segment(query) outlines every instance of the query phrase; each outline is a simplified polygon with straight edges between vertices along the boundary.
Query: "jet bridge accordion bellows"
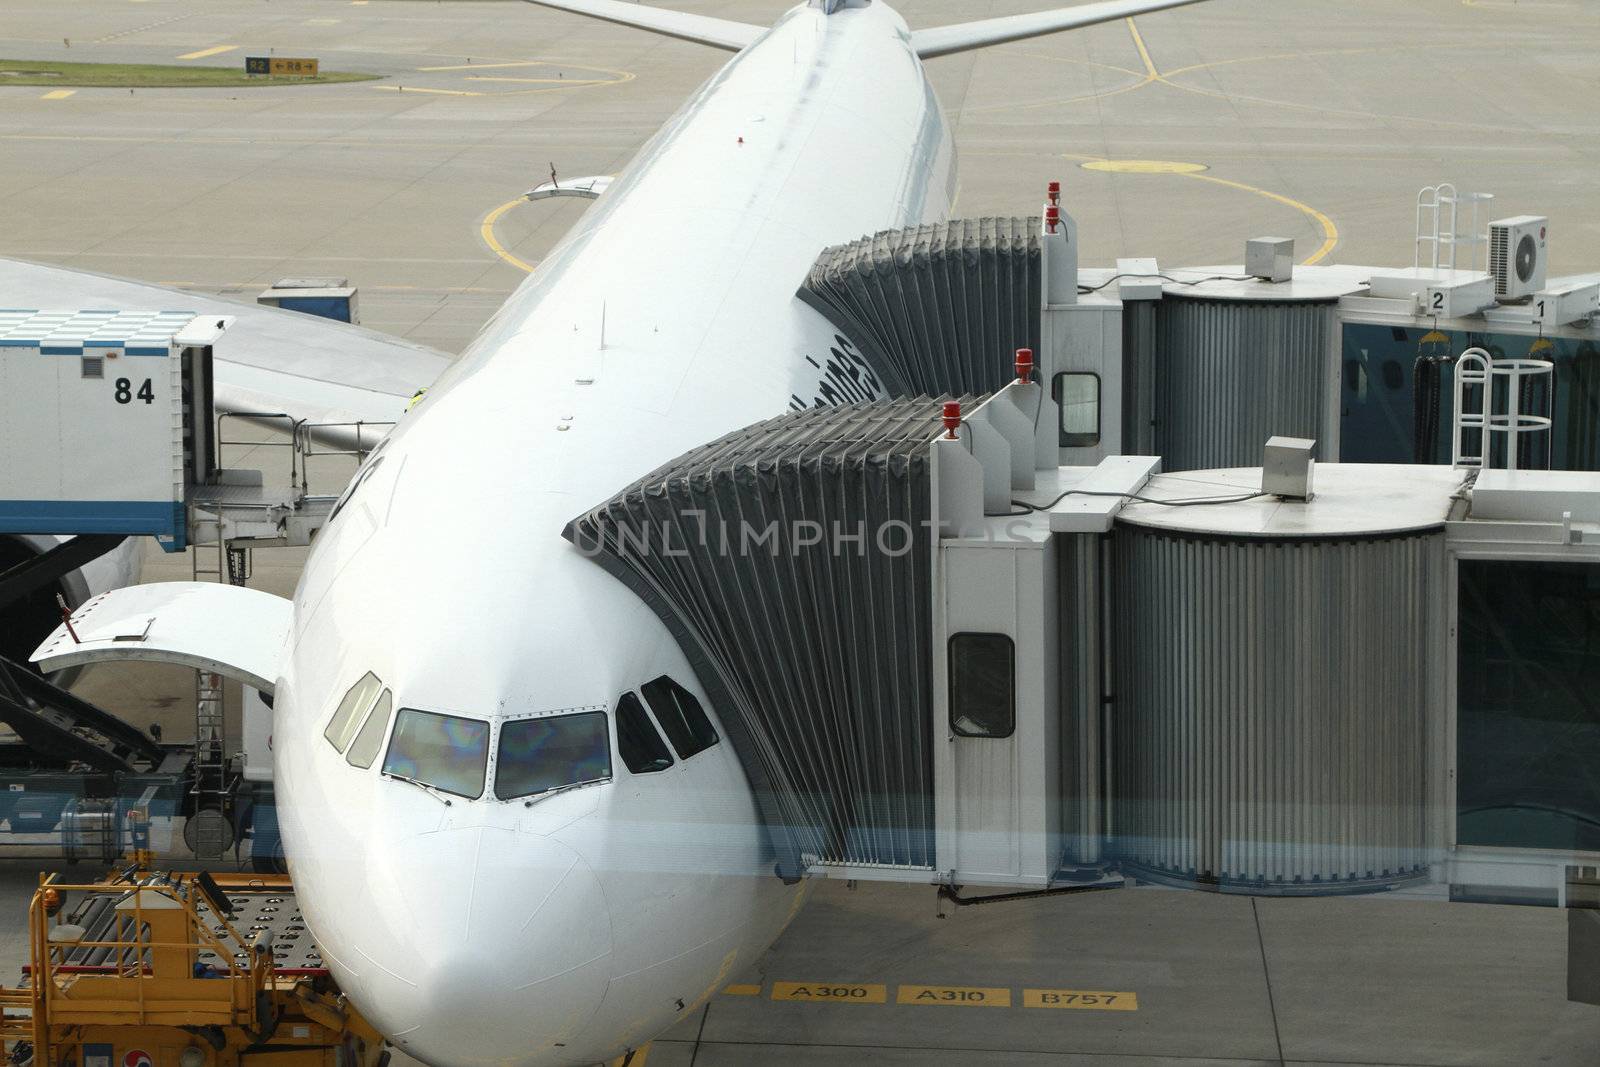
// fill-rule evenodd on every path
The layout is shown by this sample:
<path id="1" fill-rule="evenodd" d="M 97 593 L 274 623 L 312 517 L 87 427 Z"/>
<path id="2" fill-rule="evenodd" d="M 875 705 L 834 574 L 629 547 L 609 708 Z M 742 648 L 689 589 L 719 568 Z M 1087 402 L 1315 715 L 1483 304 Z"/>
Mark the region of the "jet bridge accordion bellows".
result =
<path id="1" fill-rule="evenodd" d="M 1039 350 L 1041 277 L 1040 220 L 1036 217 L 963 219 L 882 232 L 824 250 L 797 294 L 855 342 L 895 396 L 910 396 L 993 392 L 1010 382 L 1011 362 L 995 356 L 1024 347 Z"/>
<path id="2" fill-rule="evenodd" d="M 1258 893 L 1340 893 L 1384 888 L 1417 877 L 1426 869 L 1426 731 L 1441 622 L 1435 615 L 1443 556 L 1443 528 L 1293 538 L 1153 529 L 1123 521 L 1115 532 L 1115 694 L 1112 721 L 1113 851 L 1126 870 L 1155 880 Z"/>
<path id="3" fill-rule="evenodd" d="M 931 703 L 931 564 L 929 443 L 940 430 L 941 402 L 924 398 L 799 411 L 753 425 L 685 454 L 570 523 L 564 535 L 641 596 L 672 630 L 697 672 L 747 773 L 778 853 L 780 874 L 797 878 L 810 862 L 924 868 L 934 865 Z"/>

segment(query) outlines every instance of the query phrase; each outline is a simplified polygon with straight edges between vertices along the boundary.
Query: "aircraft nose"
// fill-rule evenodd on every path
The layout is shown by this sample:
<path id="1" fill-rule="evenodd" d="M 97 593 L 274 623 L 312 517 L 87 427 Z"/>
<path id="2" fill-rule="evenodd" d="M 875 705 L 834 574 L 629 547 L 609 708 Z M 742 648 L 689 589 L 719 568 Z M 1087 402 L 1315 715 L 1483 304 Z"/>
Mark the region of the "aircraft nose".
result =
<path id="1" fill-rule="evenodd" d="M 597 1011 L 610 978 L 611 919 L 599 881 L 575 851 L 555 841 L 514 830 L 479 827 L 419 835 L 405 851 L 415 858 L 394 871 L 376 906 L 388 913 L 395 950 L 379 972 L 383 991 L 357 1006 L 404 1052 L 435 1067 L 517 1067 L 561 1061 L 563 1049 Z"/>

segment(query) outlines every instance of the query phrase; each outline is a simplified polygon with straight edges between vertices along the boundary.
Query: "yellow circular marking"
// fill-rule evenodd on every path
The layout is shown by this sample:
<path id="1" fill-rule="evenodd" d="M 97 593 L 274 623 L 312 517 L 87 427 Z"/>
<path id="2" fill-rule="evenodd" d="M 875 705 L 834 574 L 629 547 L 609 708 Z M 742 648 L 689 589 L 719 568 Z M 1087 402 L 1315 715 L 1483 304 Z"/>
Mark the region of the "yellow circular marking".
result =
<path id="1" fill-rule="evenodd" d="M 512 266 L 530 274 L 534 270 L 534 266 L 516 256 L 503 246 L 496 236 L 494 230 L 495 225 L 499 219 L 511 210 L 521 204 L 527 202 L 524 197 L 518 197 L 495 208 L 484 217 L 480 226 L 480 236 L 487 246 L 501 259 Z"/>
<path id="2" fill-rule="evenodd" d="M 1190 173 L 1185 176 L 1253 194 L 1292 208 L 1308 216 L 1318 223 L 1324 236 L 1323 244 L 1311 255 L 1302 261 L 1302 265 L 1314 265 L 1329 255 L 1340 242 L 1339 231 L 1332 219 L 1322 212 L 1300 201 L 1266 190 L 1246 184 L 1202 174 Z"/>
<path id="3" fill-rule="evenodd" d="M 1120 173 L 1153 174 L 1173 174 L 1253 194 L 1293 208 L 1314 220 L 1320 228 L 1324 239 L 1322 245 L 1308 257 L 1302 261 L 1302 265 L 1314 265 L 1328 256 L 1341 240 L 1337 225 L 1324 213 L 1300 201 L 1257 187 L 1203 173 L 1209 168 L 1203 164 L 1149 160 L 1090 160 L 1079 164 L 1082 169 Z M 1062 158 L 1076 158 L 1069 155 Z"/>
<path id="4" fill-rule="evenodd" d="M 1187 162 L 1152 160 L 1095 160 L 1079 164 L 1084 169 L 1120 173 L 1157 174 L 1191 174 L 1205 171 L 1209 168 L 1203 164 Z"/>

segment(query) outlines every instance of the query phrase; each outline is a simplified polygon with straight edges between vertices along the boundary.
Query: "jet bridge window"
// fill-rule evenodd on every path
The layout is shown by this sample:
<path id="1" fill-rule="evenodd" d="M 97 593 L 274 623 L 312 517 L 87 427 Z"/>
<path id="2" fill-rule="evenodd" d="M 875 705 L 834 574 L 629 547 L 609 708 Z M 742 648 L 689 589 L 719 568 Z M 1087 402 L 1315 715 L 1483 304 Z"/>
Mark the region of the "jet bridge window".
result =
<path id="1" fill-rule="evenodd" d="M 640 689 L 680 759 L 687 759 L 719 742 L 718 734 L 695 696 L 684 687 L 669 677 L 662 676 L 642 685 Z"/>
<path id="2" fill-rule="evenodd" d="M 1457 841 L 1461 845 L 1591 851 L 1600 849 L 1600 690 L 1600 565 L 1562 560 L 1462 560 L 1458 569 L 1457 722 Z"/>
<path id="3" fill-rule="evenodd" d="M 495 797 L 504 800 L 536 795 L 569 786 L 606 780 L 612 777 L 608 726 L 605 713 L 597 711 L 510 721 L 501 726 L 494 787 Z"/>
<path id="4" fill-rule="evenodd" d="M 953 634 L 949 641 L 949 710 L 951 730 L 960 737 L 1003 738 L 1011 736 L 1015 729 L 1015 700 L 1014 645 L 1011 638 L 1002 633 L 968 633 Z"/>
<path id="5" fill-rule="evenodd" d="M 339 752 L 344 752 L 362 721 L 362 717 L 372 706 L 383 685 L 376 676 L 369 672 L 362 677 L 345 695 L 325 729 L 325 737 Z"/>
<path id="6" fill-rule="evenodd" d="M 1095 447 L 1100 443 L 1101 433 L 1100 405 L 1101 383 L 1098 375 L 1090 372 L 1065 372 L 1055 375 L 1054 396 L 1060 412 L 1059 447 Z"/>
<path id="7" fill-rule="evenodd" d="M 619 697 L 616 714 L 619 752 L 624 763 L 633 774 L 640 774 L 658 772 L 671 767 L 674 761 L 666 745 L 638 697 L 631 691 Z"/>
<path id="8" fill-rule="evenodd" d="M 482 796 L 487 764 L 489 725 L 486 721 L 403 708 L 399 713 L 382 769 L 384 774 L 468 798 Z"/>

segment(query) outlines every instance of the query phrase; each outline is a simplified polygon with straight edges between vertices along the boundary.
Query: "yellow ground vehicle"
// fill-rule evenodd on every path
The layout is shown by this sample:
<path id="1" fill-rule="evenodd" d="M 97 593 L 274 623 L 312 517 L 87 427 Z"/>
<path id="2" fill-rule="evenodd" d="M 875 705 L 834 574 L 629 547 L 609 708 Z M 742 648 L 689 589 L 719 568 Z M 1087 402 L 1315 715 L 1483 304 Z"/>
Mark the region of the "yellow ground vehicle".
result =
<path id="1" fill-rule="evenodd" d="M 389 1060 L 380 1037 L 335 990 L 295 906 L 287 878 L 261 875 L 157 874 L 136 865 L 100 883 L 71 885 L 46 875 L 29 905 L 30 963 L 22 986 L 0 989 L 0 1032 L 14 1065 L 44 1067 L 380 1067 Z"/>

